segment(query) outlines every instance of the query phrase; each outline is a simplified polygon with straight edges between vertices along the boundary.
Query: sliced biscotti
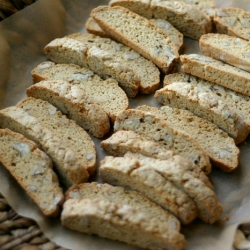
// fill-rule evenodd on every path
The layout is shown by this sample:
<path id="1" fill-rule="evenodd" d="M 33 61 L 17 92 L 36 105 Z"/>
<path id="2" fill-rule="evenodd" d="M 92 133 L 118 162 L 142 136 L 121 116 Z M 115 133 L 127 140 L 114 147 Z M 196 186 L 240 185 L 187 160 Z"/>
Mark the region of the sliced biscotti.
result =
<path id="1" fill-rule="evenodd" d="M 215 124 L 226 132 L 234 139 L 236 144 L 240 143 L 244 141 L 248 135 L 249 131 L 248 127 L 241 112 L 231 108 L 225 101 L 216 95 L 210 90 L 202 85 L 204 83 L 189 80 L 189 76 L 184 76 L 187 80 L 183 79 L 183 74 L 177 74 L 177 79 L 182 79 L 184 80 L 178 81 L 174 81 L 170 84 L 168 84 L 163 88 L 155 92 L 155 97 L 158 102 L 164 105 L 170 106 L 175 108 L 184 109 L 188 110 L 198 116 L 211 122 Z M 171 78 L 174 76 L 166 76 L 165 79 Z M 165 80 L 165 82 L 169 82 L 169 80 Z"/>
<path id="2" fill-rule="evenodd" d="M 198 165 L 205 173 L 209 173 L 211 171 L 211 167 L 209 159 L 205 153 L 194 139 L 178 130 L 168 124 L 162 119 L 160 119 L 151 113 L 144 112 L 139 110 L 131 109 L 122 112 L 118 115 L 114 125 L 114 131 L 123 130 L 131 130 L 148 139 L 156 142 L 168 149 L 174 151 L 175 153 L 187 158 L 192 162 Z"/>
<path id="3" fill-rule="evenodd" d="M 250 118 L 249 109 L 250 97 L 239 93 L 222 86 L 195 76 L 187 73 L 174 73 L 176 74 L 171 74 L 164 78 L 164 85 L 168 85 L 174 82 L 178 81 L 183 82 L 187 82 L 196 88 L 202 88 L 205 93 L 207 93 L 212 96 L 216 96 L 220 100 L 225 103 L 228 107 L 239 115 L 244 121 L 248 127 L 249 129 L 250 125 Z"/>
<path id="4" fill-rule="evenodd" d="M 87 181 L 89 176 L 88 172 L 84 166 L 85 162 L 78 158 L 76 154 L 72 150 L 68 148 L 68 145 L 59 138 L 53 134 L 53 132 L 48 129 L 41 124 L 36 118 L 30 115 L 21 108 L 17 107 L 9 107 L 0 111 L 0 128 L 8 128 L 18 133 L 23 134 L 27 138 L 35 142 L 53 161 L 55 169 L 61 181 L 65 186 L 69 186 Z"/>
<path id="5" fill-rule="evenodd" d="M 129 104 L 127 96 L 123 90 L 119 87 L 117 82 L 110 78 L 106 80 L 103 80 L 97 75 L 88 69 L 72 64 L 55 64 L 52 62 L 47 61 L 40 64 L 32 70 L 32 75 L 34 83 L 44 80 L 64 80 L 70 83 L 70 84 L 78 86 L 82 90 L 83 90 L 89 100 L 98 105 L 106 112 L 113 121 L 115 120 L 117 113 L 128 108 Z"/>
<path id="6" fill-rule="evenodd" d="M 97 23 L 92 17 L 89 17 L 86 22 L 85 24 L 85 28 L 87 32 L 101 37 L 105 37 L 107 38 L 109 37 L 108 34 L 105 33 Z"/>
<path id="7" fill-rule="evenodd" d="M 215 13 L 213 20 L 216 26 L 218 33 L 220 33 L 229 35 L 242 38 L 249 41 L 250 39 L 249 27 L 250 21 L 250 12 L 247 12 L 242 9 L 238 8 L 231 7 L 227 8 L 218 9 Z"/>
<path id="8" fill-rule="evenodd" d="M 138 210 L 126 205 L 118 205 L 112 202 L 88 199 L 79 200 L 75 199 L 69 199 L 64 204 L 61 219 L 62 225 L 73 230 L 74 230 L 89 234 L 95 234 L 102 237 L 114 240 L 118 240 L 130 244 L 146 249 L 158 250 L 162 249 L 183 250 L 186 243 L 184 236 L 175 230 L 173 230 L 163 223 L 160 223 L 156 220 L 147 216 L 147 215 Z"/>
<path id="9" fill-rule="evenodd" d="M 207 56 L 195 54 L 191 54 L 187 55 L 180 55 L 181 64 L 181 68 L 186 72 L 212 82 L 213 82 L 240 93 L 250 96 L 250 73 L 246 71 L 230 65 L 217 60 Z"/>
<path id="10" fill-rule="evenodd" d="M 208 187 L 213 188 L 208 178 L 204 173 L 198 166 L 187 159 L 179 155 L 175 155 L 173 151 L 168 150 L 163 146 L 144 137 L 139 135 L 132 131 L 126 131 L 120 130 L 113 134 L 107 139 L 102 141 L 100 145 L 107 152 L 115 156 L 122 156 L 127 155 L 130 153 L 139 153 L 143 155 L 163 160 L 167 160 L 171 159 L 175 162 L 181 162 L 182 166 L 188 171 L 193 174 L 207 185 Z"/>
<path id="11" fill-rule="evenodd" d="M 55 106 L 64 114 L 68 116 L 68 118 L 75 120 L 78 125 L 87 130 L 93 135 L 98 138 L 101 138 L 110 131 L 110 123 L 109 118 L 105 111 L 98 105 L 94 103 L 86 96 L 85 92 L 76 85 L 72 85 L 66 81 L 60 80 L 49 80 L 47 81 L 42 81 L 33 85 L 26 90 L 27 96 L 36 98 L 44 100 L 50 103 Z"/>
<path id="12" fill-rule="evenodd" d="M 198 217 L 204 221 L 204 222 L 212 224 L 219 219 L 221 215 L 223 210 L 222 206 L 218 200 L 213 190 L 210 188 L 202 181 L 193 174 L 193 173 L 186 170 L 186 167 L 182 167 L 186 164 L 181 161 L 176 161 L 175 159 L 163 160 L 153 158 L 137 154 L 130 154 L 129 157 L 133 159 L 137 159 L 139 161 L 140 167 L 149 167 L 155 169 L 157 173 L 158 173 L 171 182 L 181 190 L 191 197 L 194 201 L 198 209 Z"/>
<path id="13" fill-rule="evenodd" d="M 116 40 L 130 47 L 143 56 L 154 63 L 165 73 L 170 72 L 174 64 L 176 60 L 177 62 L 179 56 L 177 47 L 169 38 L 166 34 L 151 23 L 146 19 L 132 12 L 127 9 L 120 6 L 116 6 L 112 7 L 108 6 L 101 6 L 92 10 L 91 15 L 104 31 Z"/>
<path id="14" fill-rule="evenodd" d="M 239 68 L 250 72 L 250 56 L 249 52 L 250 48 L 250 42 L 243 39 L 223 34 L 214 34 L 206 34 L 201 37 L 199 41 L 199 45 L 201 50 L 204 55 L 212 57 L 215 59 L 219 60 Z"/>
<path id="15" fill-rule="evenodd" d="M 198 211 L 196 206 L 193 200 L 184 192 L 178 188 L 173 184 L 165 178 L 154 169 L 150 167 L 145 166 L 141 167 L 139 161 L 131 158 L 106 156 L 101 162 L 99 170 L 101 178 L 106 182 L 113 185 L 118 186 L 122 186 L 140 192 L 151 200 L 159 205 L 176 216 L 183 224 L 187 224 L 194 220 L 198 216 Z"/>
<path id="16" fill-rule="evenodd" d="M 29 140 L 22 135 L 14 132 L 8 129 L 0 129 L 0 161 L 4 166 L 24 189 L 35 202 L 46 216 L 55 216 L 59 214 L 61 204 L 63 203 L 64 197 L 62 190 L 59 185 L 58 179 L 52 168 L 52 161 L 44 152 L 40 150 L 34 142 Z"/>
<path id="17" fill-rule="evenodd" d="M 137 109 L 148 112 L 150 112 L 155 115 L 164 120 L 172 126 L 181 131 L 187 134 L 191 137 L 195 139 L 209 157 L 213 164 L 219 167 L 224 171 L 229 172 L 233 170 L 238 166 L 239 150 L 236 146 L 234 141 L 227 133 L 220 129 L 214 124 L 206 120 L 201 118 L 186 110 L 174 108 L 168 106 L 164 106 L 159 109 L 154 107 L 146 106 L 138 106 Z"/>
<path id="18" fill-rule="evenodd" d="M 54 135 L 61 139 L 67 146 L 67 148 L 71 149 L 77 155 L 78 159 L 81 159 L 84 164 L 83 166 L 88 171 L 90 175 L 94 174 L 96 169 L 96 152 L 95 145 L 91 138 L 84 129 L 77 125 L 74 121 L 69 119 L 65 116 L 55 107 L 46 101 L 29 97 L 31 98 L 22 99 L 16 106 L 24 110 L 30 115 L 34 117 L 45 127 L 52 131 Z"/>
<path id="19" fill-rule="evenodd" d="M 140 15 L 149 19 L 151 18 L 162 19 L 166 20 L 169 22 L 185 36 L 198 40 L 201 35 L 211 32 L 212 28 L 212 24 L 210 18 L 205 14 L 194 6 L 183 1 L 172 1 L 155 0 L 149 1 L 127 0 L 112 0 L 110 3 L 111 6 L 122 6 L 129 9 L 134 12 Z M 138 1 L 139 3 L 140 8 L 138 8 Z"/>
<path id="20" fill-rule="evenodd" d="M 171 229 L 179 231 L 180 229 L 180 222 L 175 216 L 163 209 L 159 206 L 152 202 L 146 197 L 140 193 L 135 191 L 129 190 L 124 189 L 126 188 L 116 186 L 112 186 L 106 183 L 105 184 L 101 184 L 94 182 L 89 183 L 84 183 L 72 186 L 68 189 L 65 195 L 66 199 L 96 199 L 107 202 L 111 202 L 118 205 L 126 206 L 130 206 L 136 209 L 150 217 L 157 219 L 160 223 L 164 222 Z"/>

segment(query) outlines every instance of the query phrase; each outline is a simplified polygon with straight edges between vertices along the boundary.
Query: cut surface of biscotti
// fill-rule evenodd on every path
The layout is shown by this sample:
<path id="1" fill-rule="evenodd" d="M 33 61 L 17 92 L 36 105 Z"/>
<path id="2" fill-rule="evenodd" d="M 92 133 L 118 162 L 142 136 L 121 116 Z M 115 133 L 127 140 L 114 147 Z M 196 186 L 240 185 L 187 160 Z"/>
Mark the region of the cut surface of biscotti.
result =
<path id="1" fill-rule="evenodd" d="M 45 127 L 52 131 L 54 135 L 61 139 L 67 146 L 67 148 L 71 149 L 84 164 L 83 166 L 88 171 L 90 175 L 94 174 L 96 169 L 96 152 L 95 145 L 91 138 L 84 129 L 77 125 L 74 121 L 69 119 L 64 115 L 55 107 L 46 101 L 29 97 L 31 98 L 22 99 L 16 106 L 23 109 L 30 115 L 34 117 Z"/>
<path id="2" fill-rule="evenodd" d="M 127 8 L 132 11 L 146 18 L 151 19 L 149 18 L 162 19 L 166 20 L 169 22 L 185 36 L 198 40 L 201 35 L 211 32 L 212 26 L 210 18 L 205 14 L 193 5 L 185 3 L 184 1 L 179 1 L 153 0 L 149 1 L 127 0 L 113 0 L 109 2 L 111 6 L 121 6 Z"/>
<path id="3" fill-rule="evenodd" d="M 114 131 L 123 130 L 131 130 L 142 136 L 160 144 L 162 146 L 169 150 L 173 151 L 177 154 L 187 158 L 192 162 L 198 165 L 205 173 L 209 173 L 211 170 L 211 165 L 208 157 L 198 144 L 194 139 L 178 130 L 175 130 L 174 127 L 170 126 L 162 119 L 160 119 L 151 113 L 144 112 L 139 110 L 132 109 L 128 109 L 128 110 L 121 112 L 117 117 L 116 121 L 114 125 Z"/>
<path id="4" fill-rule="evenodd" d="M 63 203 L 64 197 L 62 190 L 59 185 L 58 179 L 52 168 L 52 161 L 45 153 L 38 148 L 34 142 L 29 140 L 22 135 L 14 132 L 8 129 L 0 129 L 0 161 L 28 194 L 35 202 L 46 216 L 55 216 L 59 214 L 60 206 Z"/>
<path id="5" fill-rule="evenodd" d="M 68 118 L 73 119 L 78 125 L 87 130 L 94 136 L 98 138 L 101 138 L 110 131 L 110 123 L 109 118 L 105 111 L 98 105 L 94 103 L 86 96 L 85 92 L 76 85 L 72 85 L 66 81 L 60 80 L 49 80 L 47 81 L 42 81 L 35 84 L 28 88 L 26 91 L 28 97 L 32 97 L 44 100 L 50 103 L 55 106 L 64 114 L 68 116 Z"/>
<path id="6" fill-rule="evenodd" d="M 101 37 L 105 37 L 107 38 L 109 37 L 108 34 L 105 33 L 97 23 L 92 17 L 89 17 L 86 22 L 85 25 L 86 30 L 87 32 Z"/>
<path id="7" fill-rule="evenodd" d="M 238 111 L 229 107 L 225 101 L 220 98 L 211 91 L 204 87 L 202 83 L 196 83 L 196 81 L 184 80 L 180 81 L 175 81 L 170 84 L 168 84 L 163 88 L 155 92 L 155 97 L 158 102 L 164 105 L 187 110 L 198 116 L 211 122 L 215 124 L 226 132 L 234 139 L 236 144 L 238 144 L 244 141 L 248 135 L 249 131 L 247 124 L 245 123 L 243 115 Z M 178 74 L 177 77 L 182 78 L 182 74 Z M 168 79 L 168 75 L 164 78 Z M 163 80 L 166 82 L 169 80 Z M 189 79 L 189 76 L 186 77 Z M 169 76 L 170 78 L 173 76 Z"/>
<path id="8" fill-rule="evenodd" d="M 65 142 L 53 134 L 53 132 L 48 129 L 41 124 L 36 118 L 30 115 L 21 108 L 12 106 L 14 107 L 9 107 L 0 111 L 0 128 L 8 128 L 18 133 L 23 134 L 27 138 L 35 142 L 41 150 L 43 150 L 52 160 L 54 164 L 55 169 L 61 181 L 64 185 L 68 187 L 74 184 L 85 182 L 88 180 L 89 174 L 84 166 L 85 162 L 78 158 L 74 151 L 70 150 Z"/>
<path id="9" fill-rule="evenodd" d="M 188 159 L 176 154 L 172 151 L 168 150 L 163 146 L 140 135 L 132 131 L 119 130 L 107 139 L 101 142 L 101 147 L 107 152 L 115 156 L 122 156 L 127 155 L 130 153 L 137 153 L 158 159 L 165 160 L 172 160 L 175 162 L 181 162 L 182 166 L 188 171 L 195 175 L 196 178 L 198 178 L 205 183 L 208 187 L 213 188 L 208 178 L 200 168 L 195 164 L 188 160 Z"/>
<path id="10" fill-rule="evenodd" d="M 175 44 L 171 41 L 167 35 L 146 19 L 133 12 L 132 12 L 127 9 L 120 6 L 116 6 L 112 7 L 108 6 L 101 6 L 92 10 L 91 15 L 104 31 L 108 34 L 113 38 L 118 41 L 133 49 L 144 57 L 156 64 L 164 73 L 171 71 L 175 61 L 179 58 L 178 50 Z"/>
<path id="11" fill-rule="evenodd" d="M 250 56 L 249 52 L 250 48 L 250 42 L 240 38 L 227 35 L 223 34 L 206 34 L 202 35 L 199 41 L 199 45 L 202 52 L 205 55 L 224 62 L 244 70 L 250 72 Z"/>
<path id="12" fill-rule="evenodd" d="M 222 206 L 218 200 L 213 190 L 210 188 L 202 181 L 194 175 L 191 171 L 187 171 L 185 165 L 186 163 L 176 159 L 162 160 L 149 157 L 138 154 L 131 154 L 128 156 L 132 159 L 135 159 L 139 161 L 140 167 L 149 167 L 154 169 L 158 173 L 171 182 L 177 187 L 191 197 L 194 201 L 197 207 L 198 211 L 198 217 L 204 221 L 204 222 L 212 224 L 219 219 L 221 215 L 223 210 Z"/>
<path id="13" fill-rule="evenodd" d="M 164 208 L 166 210 L 175 215 L 183 224 L 187 224 L 194 220 L 198 216 L 198 211 L 196 206 L 193 200 L 184 192 L 178 188 L 173 184 L 165 178 L 154 169 L 146 166 L 141 167 L 139 161 L 135 159 L 128 157 L 118 157 L 106 156 L 102 161 L 99 169 L 102 180 L 112 185 L 125 187 L 139 192 L 146 196 L 152 201 Z"/>
<path id="14" fill-rule="evenodd" d="M 81 200 L 73 199 L 69 199 L 64 204 L 61 219 L 62 225 L 73 230 L 89 234 L 95 234 L 99 236 L 113 240 L 117 240 L 140 247 L 144 249 L 158 250 L 162 249 L 183 250 L 186 243 L 184 236 L 175 230 L 171 230 L 168 226 L 153 219 L 138 210 L 126 205 L 119 205 L 109 202 L 96 199 L 97 200 L 85 199 Z"/>
<path id="15" fill-rule="evenodd" d="M 139 210 L 140 211 L 150 217 L 157 219 L 159 223 L 163 223 L 167 224 L 169 228 L 179 231 L 180 229 L 180 222 L 175 216 L 163 209 L 159 206 L 140 193 L 135 191 L 129 190 L 124 189 L 126 188 L 116 186 L 112 186 L 106 183 L 102 184 L 94 182 L 89 183 L 84 183 L 75 185 L 69 188 L 66 193 L 65 196 L 66 199 L 96 199 L 107 202 L 111 202 L 115 204 L 122 205 L 127 205 Z"/>
<path id="16" fill-rule="evenodd" d="M 78 86 L 82 90 L 83 90 L 89 100 L 98 105 L 108 114 L 110 118 L 114 121 L 116 116 L 119 112 L 128 108 L 129 104 L 128 99 L 124 91 L 120 88 L 115 80 L 111 79 L 103 80 L 97 75 L 88 69 L 72 64 L 55 64 L 52 62 L 47 61 L 40 64 L 32 70 L 32 75 L 34 83 L 44 80 L 63 80 L 69 82 L 70 84 Z"/>
<path id="17" fill-rule="evenodd" d="M 217 9 L 214 16 L 213 20 L 216 26 L 218 33 L 226 34 L 229 35 L 241 38 L 249 41 L 250 39 L 249 28 L 250 16 L 250 12 L 247 12 L 242 9 L 238 8 L 230 7 L 229 8 L 225 8 Z"/>
<path id="18" fill-rule="evenodd" d="M 212 162 L 223 170 L 229 172 L 233 170 L 238 166 L 239 150 L 236 146 L 233 138 L 229 137 L 228 134 L 220 129 L 214 124 L 206 120 L 201 118 L 186 110 L 174 108 L 168 106 L 164 106 L 160 108 L 160 109 L 148 106 L 138 106 L 137 109 L 148 112 L 151 112 L 155 115 L 162 119 L 163 119 L 177 129 L 181 130 L 182 132 L 186 133 L 191 137 L 195 139 L 209 157 Z"/>
<path id="19" fill-rule="evenodd" d="M 239 93 L 229 89 L 222 86 L 195 76 L 187 73 L 174 73 L 176 74 L 171 74 L 164 78 L 164 84 L 167 85 L 177 81 L 190 83 L 192 86 L 202 88 L 204 92 L 209 93 L 209 95 L 215 96 L 221 100 L 232 110 L 240 115 L 244 121 L 244 122 L 248 127 L 249 129 L 250 125 L 250 116 L 249 111 L 250 97 Z"/>
<path id="20" fill-rule="evenodd" d="M 204 79 L 210 81 L 228 88 L 240 93 L 250 96 L 250 73 L 246 71 L 241 69 L 222 62 L 207 56 L 195 54 L 191 54 L 187 55 L 180 55 L 181 64 L 181 68 L 186 72 Z"/>

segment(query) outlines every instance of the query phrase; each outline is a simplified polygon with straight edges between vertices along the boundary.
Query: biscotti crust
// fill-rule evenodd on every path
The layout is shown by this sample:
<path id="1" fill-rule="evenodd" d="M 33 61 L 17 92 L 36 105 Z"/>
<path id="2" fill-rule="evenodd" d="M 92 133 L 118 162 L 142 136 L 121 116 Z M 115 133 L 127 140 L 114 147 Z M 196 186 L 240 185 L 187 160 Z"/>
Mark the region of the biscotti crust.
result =
<path id="1" fill-rule="evenodd" d="M 47 216 L 57 216 L 60 211 L 60 207 L 64 200 L 64 196 L 61 188 L 60 188 L 58 179 L 52 168 L 52 161 L 44 152 L 40 150 L 34 142 L 29 140 L 22 135 L 14 132 L 8 129 L 0 129 L 0 161 L 28 194 L 35 202 L 46 217 Z"/>
<path id="2" fill-rule="evenodd" d="M 132 12 L 125 8 L 119 6 L 111 7 L 105 6 L 101 6 L 92 10 L 91 15 L 100 26 L 103 30 L 116 40 L 121 42 L 130 47 L 149 60 L 153 61 L 161 70 L 165 73 L 169 72 L 172 68 L 174 62 L 177 61 L 179 56 L 177 48 L 173 42 L 159 29 L 155 25 L 151 24 L 148 20 Z M 122 29 L 118 21 L 116 21 L 120 19 L 123 23 L 126 19 L 130 26 L 135 26 L 138 31 L 139 37 L 136 37 L 134 33 L 130 33 L 131 27 L 127 29 Z M 142 36 L 146 32 L 149 36 Z"/>

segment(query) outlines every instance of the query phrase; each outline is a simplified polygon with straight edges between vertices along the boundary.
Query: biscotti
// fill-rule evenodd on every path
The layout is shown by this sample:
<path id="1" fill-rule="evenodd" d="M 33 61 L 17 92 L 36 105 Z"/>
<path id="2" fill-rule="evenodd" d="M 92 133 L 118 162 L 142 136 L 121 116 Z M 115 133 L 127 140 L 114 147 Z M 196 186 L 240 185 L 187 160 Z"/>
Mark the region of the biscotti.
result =
<path id="1" fill-rule="evenodd" d="M 191 54 L 187 55 L 180 55 L 181 64 L 181 68 L 186 72 L 204 79 L 210 81 L 228 88 L 240 93 L 250 96 L 250 73 L 246 71 L 241 69 L 222 62 L 207 56 L 195 54 Z"/>
<path id="2" fill-rule="evenodd" d="M 175 28 L 166 20 L 162 19 L 150 19 L 148 20 L 164 32 L 172 41 L 176 46 L 179 52 L 180 51 L 182 50 L 184 45 L 183 42 L 183 34 L 181 33 Z M 89 33 L 103 37 L 109 37 L 101 28 L 91 16 L 87 21 L 85 25 L 86 29 Z"/>
<path id="3" fill-rule="evenodd" d="M 75 33 L 68 36 L 67 37 L 71 38 L 83 43 L 86 47 L 87 45 L 93 53 L 93 60 L 89 60 L 88 65 L 92 70 L 96 72 L 100 75 L 105 78 L 110 78 L 110 76 L 126 86 L 126 84 L 130 83 L 130 78 L 137 80 L 137 91 L 143 94 L 149 94 L 155 91 L 159 87 L 160 81 L 160 73 L 158 68 L 151 61 L 146 59 L 142 56 L 130 48 L 109 38 L 104 38 L 91 34 L 87 34 Z M 96 62 L 99 57 L 104 59 L 105 67 L 103 67 L 100 65 L 96 65 Z M 109 65 L 113 67 L 115 71 L 113 75 L 109 72 Z"/>
<path id="4" fill-rule="evenodd" d="M 148 112 L 150 112 L 162 119 L 163 119 L 177 129 L 183 132 L 188 134 L 190 137 L 194 138 L 209 157 L 213 164 L 219 167 L 224 171 L 229 172 L 235 169 L 238 165 L 239 154 L 239 150 L 236 146 L 234 140 L 225 132 L 220 129 L 214 124 L 206 120 L 194 115 L 190 112 L 182 109 L 172 108 L 168 106 L 164 106 L 160 108 L 160 109 L 148 106 L 138 106 L 137 109 Z"/>
<path id="5" fill-rule="evenodd" d="M 89 70 L 73 64 L 55 64 L 52 62 L 47 61 L 42 63 L 35 67 L 32 71 L 32 75 L 34 83 L 44 80 L 63 80 L 68 81 L 71 85 L 76 85 L 82 90 L 83 90 L 89 100 L 98 105 L 108 114 L 112 121 L 114 121 L 116 117 L 117 113 L 128 108 L 129 104 L 128 99 L 124 91 L 119 87 L 117 82 L 112 79 L 102 80 L 100 77 Z"/>
<path id="6" fill-rule="evenodd" d="M 220 98 L 216 95 L 210 90 L 208 91 L 201 83 L 197 83 L 194 81 L 187 80 L 187 81 L 181 80 L 183 81 L 175 81 L 167 85 L 163 88 L 157 91 L 154 96 L 159 103 L 169 106 L 181 109 L 186 109 L 198 116 L 211 122 L 215 124 L 226 132 L 234 139 L 236 144 L 238 144 L 244 141 L 248 135 L 249 131 L 247 124 L 245 123 L 243 115 L 239 111 L 232 109 Z M 177 73 L 179 78 L 183 76 Z M 166 76 L 165 79 L 169 77 L 171 78 L 171 76 Z M 166 82 L 167 80 L 163 80 Z"/>
<path id="7" fill-rule="evenodd" d="M 163 209 L 159 206 L 152 202 L 146 197 L 140 193 L 132 190 L 127 190 L 122 187 L 112 186 L 106 183 L 102 184 L 95 182 L 85 183 L 75 185 L 70 187 L 67 191 L 65 195 L 65 199 L 93 199 L 97 199 L 106 202 L 110 202 L 114 203 L 118 205 L 125 206 L 127 205 L 139 210 L 143 213 L 147 214 L 149 217 L 154 218 L 160 222 L 158 223 L 163 223 L 167 225 L 171 229 L 179 231 L 180 229 L 180 223 L 178 219 L 170 213 Z"/>
<path id="8" fill-rule="evenodd" d="M 250 42 L 243 39 L 223 34 L 206 34 L 200 37 L 199 44 L 200 48 L 203 54 L 224 62 L 244 70 L 250 72 L 250 56 L 249 52 L 250 48 Z"/>
<path id="9" fill-rule="evenodd" d="M 178 188 L 171 182 L 165 178 L 154 169 L 146 166 L 141 167 L 138 160 L 127 157 L 118 157 L 106 156 L 101 162 L 99 170 L 102 180 L 108 183 L 116 186 L 120 186 L 134 190 L 139 192 L 174 215 L 180 220 L 182 224 L 187 224 L 194 220 L 198 216 L 198 211 L 196 206 L 193 200 L 184 192 Z"/>
<path id="10" fill-rule="evenodd" d="M 239 93 L 209 81 L 207 81 L 203 79 L 187 73 L 174 73 L 176 74 L 171 74 L 166 77 L 165 76 L 164 83 L 167 85 L 177 81 L 183 82 L 187 82 L 193 86 L 198 88 L 202 87 L 203 91 L 207 93 L 212 96 L 216 96 L 220 100 L 226 104 L 230 109 L 242 117 L 240 118 L 243 119 L 249 129 L 250 127 L 250 118 L 249 109 L 250 97 Z"/>
<path id="11" fill-rule="evenodd" d="M 150 1 L 126 0 L 113 0 L 109 2 L 111 6 L 122 6 L 129 9 L 134 12 L 149 19 L 153 18 L 158 19 L 163 19 L 169 22 L 185 36 L 198 40 L 201 35 L 208 33 L 212 31 L 212 24 L 210 18 L 205 14 L 194 6 L 186 3 L 182 1 L 170 1 L 154 0 Z"/>
<path id="12" fill-rule="evenodd" d="M 98 138 L 101 138 L 110 131 L 110 123 L 108 115 L 105 112 L 100 106 L 92 102 L 86 95 L 84 91 L 80 89 L 77 85 L 72 85 L 66 81 L 60 80 L 49 80 L 47 81 L 42 81 L 33 85 L 26 90 L 27 97 L 32 97 L 44 100 L 50 103 L 56 107 L 64 114 L 68 116 L 68 118 L 73 119 L 78 125 L 87 130 L 93 135 Z"/>
<path id="13" fill-rule="evenodd" d="M 168 226 L 155 220 L 138 210 L 126 205 L 118 205 L 111 202 L 89 199 L 78 200 L 76 199 L 69 199 L 64 204 L 61 219 L 62 225 L 73 230 L 89 234 L 95 234 L 102 237 L 114 240 L 117 240 L 146 249 L 155 250 L 171 249 L 172 250 L 183 250 L 186 243 L 184 236 L 175 230 L 171 230 Z"/>
<path id="14" fill-rule="evenodd" d="M 114 125 L 114 131 L 123 130 L 131 130 L 148 139 L 156 142 L 168 149 L 173 151 L 177 154 L 181 155 L 187 158 L 192 162 L 198 165 L 205 173 L 209 173 L 211 171 L 211 167 L 209 159 L 205 153 L 200 147 L 194 139 L 178 130 L 176 130 L 171 126 L 167 124 L 164 120 L 160 119 L 152 114 L 138 110 L 133 109 L 129 109 L 122 112 L 118 115 Z"/>
<path id="15" fill-rule="evenodd" d="M 65 116 L 57 109 L 54 106 L 47 102 L 39 99 L 31 98 L 32 97 L 21 100 L 16 106 L 24 110 L 30 115 L 36 118 L 42 125 L 44 127 L 48 128 L 56 137 L 60 138 L 61 141 L 67 145 L 67 148 L 72 150 L 78 158 L 82 161 L 83 165 L 91 176 L 94 174 L 96 169 L 96 152 L 95 145 L 91 138 L 84 129 L 77 125 L 74 121 L 69 119 Z"/>
<path id="16" fill-rule="evenodd" d="M 140 167 L 149 167 L 155 169 L 157 173 L 161 174 L 165 178 L 172 183 L 181 190 L 191 197 L 194 201 L 197 207 L 198 211 L 198 217 L 204 221 L 204 222 L 212 224 L 219 219 L 223 211 L 222 206 L 218 200 L 213 190 L 210 188 L 202 181 L 194 175 L 191 171 L 187 171 L 185 165 L 186 163 L 176 159 L 162 160 L 157 159 L 141 155 L 135 154 L 130 154 L 131 159 L 135 159 L 139 161 Z"/>
<path id="17" fill-rule="evenodd" d="M 54 164 L 55 169 L 61 181 L 64 185 L 68 187 L 74 184 L 85 182 L 88 180 L 89 175 L 84 165 L 86 163 L 81 161 L 83 160 L 77 158 L 77 156 L 72 150 L 68 149 L 67 144 L 53 134 L 53 132 L 49 130 L 40 123 L 37 119 L 30 115 L 22 109 L 17 107 L 9 107 L 0 111 L 0 128 L 8 128 L 18 133 L 23 134 L 27 138 L 35 142 L 38 146 L 41 149 L 51 158 Z"/>
<path id="18" fill-rule="evenodd" d="M 249 28 L 250 16 L 250 12 L 247 12 L 242 9 L 238 8 L 231 7 L 227 8 L 218 9 L 215 13 L 213 20 L 216 26 L 218 33 L 220 33 L 229 35 L 241 38 L 249 41 L 250 39 Z"/>
<path id="19" fill-rule="evenodd" d="M 188 170 L 192 174 L 194 174 L 196 178 L 198 178 L 206 184 L 209 188 L 213 188 L 208 178 L 200 168 L 195 164 L 188 160 L 188 159 L 176 154 L 172 151 L 168 150 L 163 146 L 144 137 L 139 135 L 132 131 L 126 131 L 120 130 L 113 134 L 108 139 L 101 141 L 101 147 L 107 152 L 115 156 L 120 156 L 129 155 L 129 153 L 135 154 L 136 153 L 162 160 L 172 160 L 175 162 L 180 162 L 187 172 Z"/>
<path id="20" fill-rule="evenodd" d="M 3 165 L 11 174 L 39 207 L 44 215 L 49 216 L 57 216 L 60 210 L 60 207 L 64 200 L 64 196 L 61 188 L 60 188 L 58 179 L 52 168 L 52 164 L 51 160 L 44 152 L 37 148 L 36 144 L 23 136 L 8 129 L 0 129 L 0 161 Z"/>
<path id="21" fill-rule="evenodd" d="M 179 56 L 177 47 L 169 38 L 167 35 L 146 19 L 132 12 L 125 8 L 118 6 L 111 7 L 109 6 L 100 6 L 92 10 L 91 15 L 103 30 L 113 38 L 133 49 L 140 54 L 157 65 L 165 74 L 171 71 L 174 64 L 178 59 Z M 130 32 L 136 29 L 136 32 Z"/>

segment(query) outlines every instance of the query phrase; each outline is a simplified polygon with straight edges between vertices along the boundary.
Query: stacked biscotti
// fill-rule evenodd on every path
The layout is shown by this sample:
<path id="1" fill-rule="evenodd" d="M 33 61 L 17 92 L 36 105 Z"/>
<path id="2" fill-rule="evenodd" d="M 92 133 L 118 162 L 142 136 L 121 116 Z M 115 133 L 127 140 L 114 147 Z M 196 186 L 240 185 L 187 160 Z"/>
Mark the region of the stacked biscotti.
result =
<path id="1" fill-rule="evenodd" d="M 6 159 L 1 155 L 1 161 L 38 205 L 46 216 L 60 216 L 62 225 L 73 230 L 123 242 L 146 249 L 167 249 L 184 250 L 186 242 L 185 237 L 180 233 L 181 227 L 197 220 L 212 224 L 220 220 L 224 210 L 208 177 L 214 165 L 225 172 L 233 172 L 239 165 L 240 149 L 236 146 L 245 141 L 249 133 L 250 120 L 249 111 L 250 77 L 248 55 L 249 42 L 241 34 L 237 35 L 230 31 L 247 23 L 247 13 L 235 9 L 217 10 L 212 0 L 195 1 L 133 0 L 111 0 L 108 6 L 100 6 L 92 10 L 91 17 L 85 25 L 90 34 L 75 33 L 55 39 L 45 46 L 44 51 L 48 60 L 41 63 L 32 70 L 33 84 L 26 91 L 28 98 L 23 99 L 14 106 L 0 110 L 0 135 L 2 139 L 0 148 Z M 180 54 L 183 48 L 183 36 L 198 40 L 202 54 Z M 219 34 L 212 34 L 213 20 L 217 26 Z M 66 192 L 64 204 L 60 184 Z M 103 184 L 94 181 L 97 175 Z M 184 72 L 176 72 L 179 65 Z M 224 25 L 230 23 L 233 28 Z M 228 16 L 229 22 L 223 19 Z"/>

